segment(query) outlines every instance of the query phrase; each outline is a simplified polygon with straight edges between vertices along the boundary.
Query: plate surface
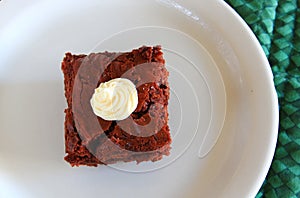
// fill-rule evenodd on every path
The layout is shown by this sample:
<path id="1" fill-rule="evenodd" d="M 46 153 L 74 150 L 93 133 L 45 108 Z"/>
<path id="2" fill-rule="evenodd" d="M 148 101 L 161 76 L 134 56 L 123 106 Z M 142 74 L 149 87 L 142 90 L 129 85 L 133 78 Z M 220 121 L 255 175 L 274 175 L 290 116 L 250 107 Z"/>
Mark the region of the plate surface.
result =
<path id="1" fill-rule="evenodd" d="M 0 17 L 9 19 L 0 23 L 0 94 L 0 197 L 84 197 L 96 195 L 110 197 L 253 197 L 258 191 L 269 169 L 276 145 L 278 122 L 278 105 L 271 71 L 260 45 L 250 30 L 234 11 L 222 1 L 193 1 L 149 0 L 141 1 L 127 0 L 103 1 L 89 0 L 83 5 L 79 0 L 62 2 L 57 0 L 38 2 L 33 0 L 21 5 L 13 1 L 0 2 Z M 103 51 L 124 51 L 144 45 L 158 45 L 162 45 L 170 75 L 171 95 L 169 108 L 170 116 L 170 126 L 173 139 L 171 155 L 158 162 L 117 164 L 110 167 L 101 166 L 97 168 L 82 167 L 73 169 L 63 161 L 64 153 L 63 129 L 65 101 L 63 93 L 63 76 L 59 68 L 65 52 L 69 51 L 76 54 Z"/>

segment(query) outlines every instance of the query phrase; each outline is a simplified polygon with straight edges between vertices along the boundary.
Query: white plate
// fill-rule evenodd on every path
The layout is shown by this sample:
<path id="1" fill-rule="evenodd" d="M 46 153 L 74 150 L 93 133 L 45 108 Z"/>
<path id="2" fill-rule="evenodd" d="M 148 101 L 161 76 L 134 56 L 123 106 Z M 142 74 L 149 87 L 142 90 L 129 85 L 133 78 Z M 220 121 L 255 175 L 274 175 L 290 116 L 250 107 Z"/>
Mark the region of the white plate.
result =
<path id="1" fill-rule="evenodd" d="M 278 122 L 278 105 L 271 71 L 260 45 L 250 30 L 234 11 L 222 1 L 195 1 L 189 0 L 175 2 L 170 0 L 152 1 L 117 0 L 113 1 L 104 0 L 100 1 L 89 0 L 82 3 L 78 0 L 59 1 L 55 0 L 39 2 L 32 0 L 20 5 L 17 1 L 8 1 L 0 2 L 0 18 L 8 19 L 0 22 L 0 132 L 0 197 L 86 197 L 95 195 L 109 197 L 255 197 L 269 169 L 276 145 Z M 122 51 L 145 45 L 162 44 L 170 74 L 171 94 L 170 107 L 170 124 L 173 140 L 171 155 L 156 163 L 147 162 L 136 165 L 132 163 L 114 165 L 113 168 L 102 166 L 95 168 L 82 167 L 73 169 L 63 161 L 64 153 L 63 128 L 65 101 L 63 93 L 63 82 L 60 64 L 65 52 L 82 53 L 105 50 Z"/>

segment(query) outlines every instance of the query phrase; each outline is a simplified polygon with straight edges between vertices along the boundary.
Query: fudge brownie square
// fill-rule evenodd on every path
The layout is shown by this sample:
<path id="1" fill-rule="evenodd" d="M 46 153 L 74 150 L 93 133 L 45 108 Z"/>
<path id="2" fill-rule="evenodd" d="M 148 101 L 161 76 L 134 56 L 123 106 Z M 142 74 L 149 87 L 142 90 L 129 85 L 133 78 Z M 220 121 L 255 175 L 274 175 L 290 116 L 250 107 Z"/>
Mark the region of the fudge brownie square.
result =
<path id="1" fill-rule="evenodd" d="M 118 53 L 113 52 L 93 53 L 86 55 L 73 55 L 67 52 L 62 63 L 62 69 L 64 76 L 65 95 L 67 102 L 67 107 L 65 110 L 65 160 L 73 166 L 85 165 L 88 166 L 96 166 L 100 164 L 111 164 L 119 162 L 128 162 L 135 161 L 138 163 L 145 161 L 156 161 L 162 159 L 163 155 L 169 156 L 171 140 L 170 131 L 168 125 L 168 104 L 170 88 L 168 82 L 168 73 L 160 46 L 150 47 L 143 46 L 130 52 Z M 102 83 L 116 78 L 125 78 L 130 80 L 136 86 L 138 97 L 138 103 L 136 108 L 129 117 L 123 120 L 105 120 L 95 115 L 90 104 L 90 100 L 95 89 Z"/>

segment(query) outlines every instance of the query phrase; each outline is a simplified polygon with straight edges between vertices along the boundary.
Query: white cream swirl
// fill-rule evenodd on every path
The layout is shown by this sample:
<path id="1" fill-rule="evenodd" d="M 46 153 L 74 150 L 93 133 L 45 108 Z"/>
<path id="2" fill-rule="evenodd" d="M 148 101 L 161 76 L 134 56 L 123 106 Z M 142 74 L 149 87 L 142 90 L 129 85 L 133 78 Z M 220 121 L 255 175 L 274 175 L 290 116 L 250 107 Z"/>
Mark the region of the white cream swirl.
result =
<path id="1" fill-rule="evenodd" d="M 96 88 L 90 102 L 94 113 L 105 120 L 123 120 L 127 118 L 136 108 L 138 103 L 138 96 L 136 88 L 134 84 L 130 80 L 123 78 L 116 78 L 106 82 L 100 84 L 98 88 Z"/>

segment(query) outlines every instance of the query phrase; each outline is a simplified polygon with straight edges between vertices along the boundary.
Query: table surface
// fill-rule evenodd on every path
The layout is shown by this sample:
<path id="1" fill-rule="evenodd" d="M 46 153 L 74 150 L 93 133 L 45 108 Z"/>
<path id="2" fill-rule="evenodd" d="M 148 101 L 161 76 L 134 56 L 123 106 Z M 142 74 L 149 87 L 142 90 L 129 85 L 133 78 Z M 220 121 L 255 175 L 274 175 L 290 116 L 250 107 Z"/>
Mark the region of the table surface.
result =
<path id="1" fill-rule="evenodd" d="M 279 100 L 280 118 L 280 122 L 278 140 L 275 155 L 270 170 L 264 183 L 256 197 L 300 197 L 300 52 L 300 1 L 294 0 L 226 0 L 227 3 L 233 7 L 247 23 L 253 31 L 261 44 L 264 51 L 270 63 L 274 76 L 274 80 Z"/>

